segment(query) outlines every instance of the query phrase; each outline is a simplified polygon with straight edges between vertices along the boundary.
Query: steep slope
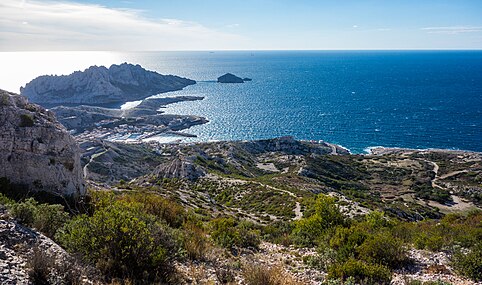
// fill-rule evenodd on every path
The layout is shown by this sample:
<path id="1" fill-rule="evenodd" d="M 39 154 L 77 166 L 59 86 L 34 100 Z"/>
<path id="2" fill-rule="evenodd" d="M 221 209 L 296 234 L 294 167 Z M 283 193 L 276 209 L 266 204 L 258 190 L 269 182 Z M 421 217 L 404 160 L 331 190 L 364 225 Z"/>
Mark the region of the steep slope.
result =
<path id="1" fill-rule="evenodd" d="M 62 196 L 82 195 L 86 192 L 80 162 L 80 151 L 76 142 L 60 123 L 56 119 L 52 113 L 37 105 L 28 102 L 26 97 L 0 90 L 0 176 L 1 182 L 0 186 L 5 192 L 10 185 L 34 192 L 43 191 Z"/>

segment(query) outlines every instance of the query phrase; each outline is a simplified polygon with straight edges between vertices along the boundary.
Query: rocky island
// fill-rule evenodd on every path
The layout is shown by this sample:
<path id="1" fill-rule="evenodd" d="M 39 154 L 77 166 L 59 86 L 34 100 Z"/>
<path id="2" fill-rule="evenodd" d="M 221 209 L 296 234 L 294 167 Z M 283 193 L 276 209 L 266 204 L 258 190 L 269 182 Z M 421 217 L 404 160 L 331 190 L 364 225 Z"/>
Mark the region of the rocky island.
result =
<path id="1" fill-rule="evenodd" d="M 75 104 L 102 105 L 120 103 L 131 101 L 141 100 L 156 94 L 180 90 L 185 87 L 197 83 L 193 80 L 172 75 L 163 75 L 153 71 L 146 70 L 139 65 L 135 65 L 124 63 L 119 65 L 113 65 L 108 68 L 103 66 L 92 66 L 83 71 L 77 71 L 69 75 L 54 76 L 48 75 L 38 77 L 28 83 L 21 90 L 21 94 L 27 97 L 31 101 L 38 104 L 51 106 L 56 105 Z"/>
<path id="2" fill-rule="evenodd" d="M 246 81 L 252 81 L 252 79 L 248 78 L 241 78 L 235 75 L 230 73 L 227 73 L 223 75 L 219 77 L 218 76 L 217 82 L 220 83 L 243 83 Z"/>

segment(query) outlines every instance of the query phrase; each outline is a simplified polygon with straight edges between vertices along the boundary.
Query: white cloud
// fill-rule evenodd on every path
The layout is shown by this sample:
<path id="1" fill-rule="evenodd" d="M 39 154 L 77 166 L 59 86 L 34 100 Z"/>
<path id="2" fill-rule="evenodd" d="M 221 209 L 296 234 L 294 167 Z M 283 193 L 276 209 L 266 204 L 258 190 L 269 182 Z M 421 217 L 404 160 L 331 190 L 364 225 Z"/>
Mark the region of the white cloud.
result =
<path id="1" fill-rule="evenodd" d="M 480 26 L 447 26 L 443 27 L 428 27 L 422 28 L 420 29 L 429 33 L 444 34 L 456 34 L 465 33 L 478 32 L 482 32 L 482 27 Z"/>
<path id="2" fill-rule="evenodd" d="M 0 50 L 7 51 L 32 50 L 195 50 L 218 49 L 235 49 L 245 40 L 239 36 L 218 31 L 208 28 L 198 23 L 176 19 L 150 19 L 143 16 L 142 11 L 130 9 L 113 9 L 98 5 L 54 1 L 2 0 L 0 4 Z"/>
<path id="3" fill-rule="evenodd" d="M 355 28 L 358 28 L 358 25 L 354 25 L 351 27 Z"/>
<path id="4" fill-rule="evenodd" d="M 225 26 L 228 28 L 236 28 L 240 26 L 240 24 L 234 23 L 236 24 L 231 24 Z"/>

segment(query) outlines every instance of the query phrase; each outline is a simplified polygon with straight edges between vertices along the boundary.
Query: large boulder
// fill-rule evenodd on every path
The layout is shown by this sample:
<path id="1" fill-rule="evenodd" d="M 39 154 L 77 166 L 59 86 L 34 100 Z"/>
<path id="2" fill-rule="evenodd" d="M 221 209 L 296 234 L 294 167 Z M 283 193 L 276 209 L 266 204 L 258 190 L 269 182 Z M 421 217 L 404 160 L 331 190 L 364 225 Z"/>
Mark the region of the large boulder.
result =
<path id="1" fill-rule="evenodd" d="M 46 105 L 81 104 L 96 105 L 122 103 L 129 101 L 134 101 L 143 99 L 156 94 L 173 91 L 180 90 L 185 87 L 197 83 L 193 80 L 171 75 L 164 75 L 151 71 L 146 70 L 139 65 L 135 65 L 124 63 L 120 65 L 113 65 L 109 68 L 102 66 L 92 66 L 82 72 L 78 71 L 69 75 L 55 76 L 41 76 L 34 79 L 21 89 L 21 94 L 29 98 L 30 102 Z"/>
<path id="2" fill-rule="evenodd" d="M 80 160 L 80 150 L 74 139 L 58 121 L 52 113 L 37 105 L 28 102 L 26 97 L 0 90 L 0 178 L 2 182 L 0 188 L 6 188 L 14 185 L 31 192 L 45 191 L 51 194 L 66 196 L 77 196 L 85 194 L 85 185 Z"/>

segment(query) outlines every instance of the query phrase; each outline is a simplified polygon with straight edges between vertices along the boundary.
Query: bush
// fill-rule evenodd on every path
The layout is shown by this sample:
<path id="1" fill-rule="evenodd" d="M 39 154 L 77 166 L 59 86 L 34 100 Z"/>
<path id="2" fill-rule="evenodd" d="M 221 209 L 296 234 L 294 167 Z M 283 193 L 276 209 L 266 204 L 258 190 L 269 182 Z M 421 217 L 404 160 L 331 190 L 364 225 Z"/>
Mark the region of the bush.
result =
<path id="1" fill-rule="evenodd" d="M 221 246 L 232 250 L 236 247 L 242 247 L 247 248 L 249 247 L 257 249 L 259 245 L 260 241 L 259 235 L 259 231 L 252 228 L 252 225 L 246 222 L 239 223 L 232 218 L 218 218 L 210 221 L 211 236 L 215 243 Z"/>
<path id="2" fill-rule="evenodd" d="M 180 248 L 176 233 L 166 225 L 160 222 L 155 216 L 139 211 L 136 205 L 132 207 L 124 203 L 115 202 L 107 206 L 96 210 L 91 217 L 84 215 L 77 216 L 68 223 L 57 233 L 56 237 L 63 246 L 70 252 L 79 253 L 88 261 L 92 262 L 105 276 L 109 280 L 116 277 L 121 278 L 129 278 L 144 282 L 151 282 L 168 281 L 172 274 L 172 262 L 177 256 Z"/>
<path id="3" fill-rule="evenodd" d="M 462 274 L 476 281 L 482 281 L 482 244 L 480 241 L 479 244 L 473 247 L 469 252 L 465 253 L 459 251 L 454 257 L 453 266 Z"/>
<path id="4" fill-rule="evenodd" d="M 367 238 L 369 234 L 367 233 L 365 228 L 358 225 L 355 225 L 349 228 L 341 227 L 337 227 L 334 233 L 329 242 L 330 247 L 331 247 L 337 251 L 337 261 L 345 261 L 350 258 L 355 258 L 357 253 L 356 249 L 361 245 L 362 245 Z"/>
<path id="5" fill-rule="evenodd" d="M 335 264 L 328 269 L 328 279 L 342 279 L 343 281 L 352 276 L 358 284 L 390 284 L 391 278 L 391 273 L 389 269 L 383 265 L 373 264 L 366 263 L 366 262 L 353 259 L 350 259 L 344 263 L 339 263 Z"/>
<path id="6" fill-rule="evenodd" d="M 270 242 L 283 245 L 288 246 L 292 244 L 291 236 L 290 235 L 293 229 L 293 223 L 284 221 L 277 221 L 269 224 L 262 228 L 263 239 Z"/>
<path id="7" fill-rule="evenodd" d="M 7 206 L 15 203 L 14 200 L 11 199 L 1 193 L 0 194 L 0 205 L 7 205 Z"/>
<path id="8" fill-rule="evenodd" d="M 307 247 L 316 245 L 325 232 L 326 230 L 334 228 L 337 226 L 346 224 L 345 218 L 336 204 L 334 198 L 320 194 L 317 198 L 314 204 L 314 209 L 311 216 L 299 220 L 295 222 L 295 226 L 292 232 L 293 241 L 298 245 Z"/>
<path id="9" fill-rule="evenodd" d="M 181 206 L 158 195 L 150 193 L 140 192 L 135 193 L 125 194 L 117 198 L 117 200 L 129 204 L 131 208 L 134 204 L 138 206 L 140 210 L 144 212 L 158 217 L 165 221 L 169 226 L 177 228 L 181 227 L 187 217 L 185 209 Z"/>
<path id="10" fill-rule="evenodd" d="M 30 127 L 34 126 L 34 120 L 32 116 L 28 114 L 21 114 L 20 117 L 20 127 Z"/>
<path id="11" fill-rule="evenodd" d="M 32 198 L 30 198 L 20 203 L 14 203 L 9 206 L 11 214 L 16 218 L 18 222 L 26 226 L 35 228 L 47 236 L 53 238 L 57 230 L 65 224 L 69 218 L 69 214 L 64 211 L 64 207 L 61 205 L 37 204 L 39 203 Z"/>
<path id="12" fill-rule="evenodd" d="M 367 262 L 375 264 L 380 264 L 392 268 L 398 268 L 402 267 L 408 263 L 409 259 L 407 255 L 406 249 L 402 241 L 394 237 L 389 234 L 381 232 L 367 239 L 358 249 L 359 258 Z"/>
<path id="13" fill-rule="evenodd" d="M 197 225 L 193 223 L 189 222 L 183 226 L 184 231 L 184 235 L 183 246 L 186 252 L 187 258 L 194 260 L 204 260 L 208 251 L 211 247 L 211 245 L 206 237 L 206 235 L 203 229 Z"/>
<path id="14" fill-rule="evenodd" d="M 321 270 L 326 272 L 329 267 L 336 263 L 337 259 L 337 252 L 333 249 L 329 247 L 321 247 L 317 250 L 318 254 L 314 255 L 305 256 L 303 259 L 304 263 L 309 266 L 313 268 Z"/>

